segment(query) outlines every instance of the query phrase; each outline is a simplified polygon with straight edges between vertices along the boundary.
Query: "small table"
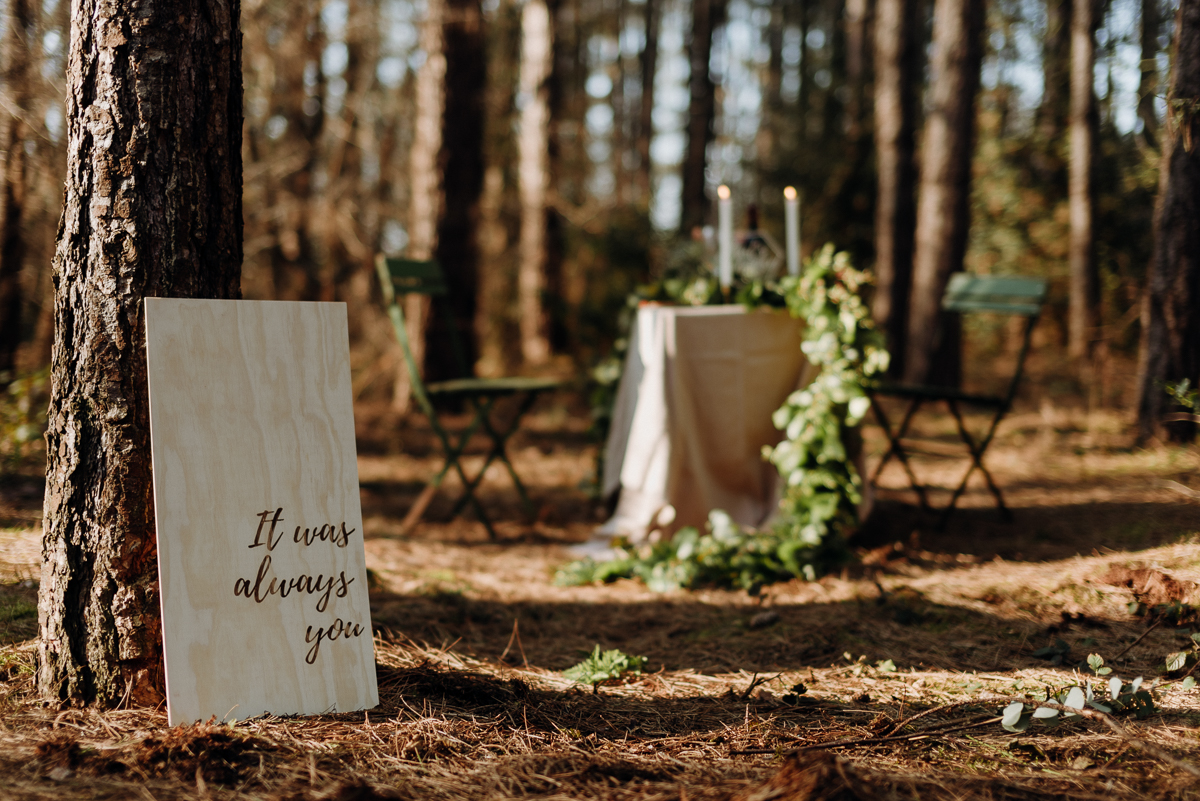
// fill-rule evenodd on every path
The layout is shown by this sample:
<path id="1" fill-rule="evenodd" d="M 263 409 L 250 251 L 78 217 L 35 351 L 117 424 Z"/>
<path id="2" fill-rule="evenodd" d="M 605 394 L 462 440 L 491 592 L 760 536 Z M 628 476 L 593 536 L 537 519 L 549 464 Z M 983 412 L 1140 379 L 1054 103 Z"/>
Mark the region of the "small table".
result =
<path id="1" fill-rule="evenodd" d="M 777 443 L 782 435 L 773 425 L 771 415 L 799 385 L 806 362 L 800 350 L 801 323 L 779 309 L 748 310 L 738 305 L 686 307 L 643 305 L 638 311 L 615 404 L 602 485 L 605 495 L 621 489 L 616 514 L 596 532 L 599 539 L 623 534 L 636 542 L 644 539 L 653 526 L 702 526 L 712 509 L 723 509 L 739 524 L 757 526 L 769 520 L 778 505 L 777 471 L 762 455 L 762 447 Z"/>

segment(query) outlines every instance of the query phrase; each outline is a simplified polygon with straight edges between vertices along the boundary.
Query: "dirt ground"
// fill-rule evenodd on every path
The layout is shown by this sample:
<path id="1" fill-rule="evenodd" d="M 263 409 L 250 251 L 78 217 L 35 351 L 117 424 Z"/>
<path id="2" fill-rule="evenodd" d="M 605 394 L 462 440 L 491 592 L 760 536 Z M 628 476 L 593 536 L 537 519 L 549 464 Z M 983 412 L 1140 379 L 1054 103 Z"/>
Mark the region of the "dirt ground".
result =
<path id="1" fill-rule="evenodd" d="M 861 559 L 838 576 L 769 586 L 757 597 L 727 590 L 655 594 L 633 580 L 589 587 L 557 587 L 552 575 L 605 514 L 587 493 L 595 457 L 582 413 L 551 401 L 513 442 L 515 461 L 537 505 L 536 521 L 526 521 L 502 471 L 489 471 L 481 497 L 499 522 L 497 542 L 473 518 L 446 519 L 457 488 L 450 482 L 415 530 L 404 535 L 399 523 L 435 464 L 429 433 L 416 419 L 398 421 L 383 407 L 364 405 L 357 410 L 363 507 L 381 697 L 380 707 L 361 713 L 168 729 L 163 709 L 59 710 L 38 705 L 32 685 L 41 480 L 34 469 L 2 480 L 0 491 L 0 797 L 15 799 L 348 799 L 403 798 L 639 799 L 1192 798 L 1200 794 L 1200 688 L 1184 689 L 1194 656 L 1179 671 L 1163 672 L 1167 654 L 1192 651 L 1188 613 L 1200 600 L 1200 450 L 1162 445 L 1134 450 L 1126 418 L 1115 412 L 1085 413 L 1046 400 L 1023 405 L 1007 420 L 986 460 L 1016 517 L 1003 523 L 978 479 L 944 530 L 914 507 L 897 465 L 885 472 L 874 513 L 852 541 Z M 1157 711 L 1142 720 L 1118 715 L 1115 729 L 1094 718 L 1010 735 L 997 722 L 1006 697 L 1061 689 L 1090 676 L 1085 659 L 1097 653 L 1126 681 L 1141 676 L 1153 689 Z M 649 659 L 642 676 L 593 690 L 561 675 L 597 644 Z M 924 479 L 950 485 L 967 462 L 927 454 L 915 460 Z M 934 414 L 920 428 L 941 455 L 952 443 L 951 418 Z M 1174 601 L 1185 625 L 1155 618 L 1155 605 Z M 884 439 L 869 426 L 868 451 L 880 454 Z"/>

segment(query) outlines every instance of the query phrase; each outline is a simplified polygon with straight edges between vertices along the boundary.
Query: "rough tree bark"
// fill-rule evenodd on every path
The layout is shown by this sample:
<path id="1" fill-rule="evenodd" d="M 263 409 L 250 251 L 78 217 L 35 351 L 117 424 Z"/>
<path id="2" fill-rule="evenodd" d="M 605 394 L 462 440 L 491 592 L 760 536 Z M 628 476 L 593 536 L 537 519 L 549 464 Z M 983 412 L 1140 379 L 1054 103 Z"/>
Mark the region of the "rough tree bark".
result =
<path id="1" fill-rule="evenodd" d="M 0 117 L 0 375 L 15 370 L 17 352 L 22 339 L 22 297 L 20 276 L 26 248 L 23 228 L 26 182 L 26 157 L 24 149 L 27 132 L 26 116 L 29 112 L 31 59 L 29 40 L 33 33 L 36 10 L 32 0 L 9 0 L 5 22 L 5 30 L 0 52 L 0 77 L 5 105 Z"/>
<path id="2" fill-rule="evenodd" d="M 713 123 L 715 111 L 715 88 L 709 70 L 713 34 L 724 10 L 720 0 L 692 0 L 692 25 L 689 46 L 690 74 L 689 82 L 690 94 L 687 129 L 688 141 L 682 168 L 682 208 L 679 231 L 688 236 L 694 227 L 703 225 L 710 206 L 705 190 L 706 184 L 707 148 L 713 138 Z"/>
<path id="3" fill-rule="evenodd" d="M 1071 356 L 1078 358 L 1089 356 L 1098 334 L 1099 280 L 1095 256 L 1094 227 L 1094 174 L 1098 122 L 1093 73 L 1095 61 L 1095 33 L 1098 25 L 1097 0 L 1075 0 L 1071 24 L 1069 200 L 1070 229 L 1068 258 L 1070 281 L 1068 326 L 1068 351 Z"/>
<path id="4" fill-rule="evenodd" d="M 547 82 L 551 70 L 553 29 L 545 0 L 527 0 L 522 13 L 521 62 L 519 80 L 520 113 L 518 143 L 518 182 L 521 210 L 518 275 L 518 314 L 522 357 L 527 365 L 543 365 L 550 357 L 547 317 L 542 296 L 545 287 L 546 237 L 546 207 L 548 180 L 549 99 Z"/>
<path id="5" fill-rule="evenodd" d="M 915 190 L 917 172 L 914 159 L 917 106 L 917 81 L 920 71 L 918 0 L 879 0 L 876 7 L 875 46 L 875 134 L 878 180 L 876 215 L 876 265 L 877 289 L 873 303 L 874 318 L 886 333 L 892 358 L 891 373 L 902 376 L 906 340 L 907 314 L 912 278 L 912 264 L 916 215 Z"/>
<path id="6" fill-rule="evenodd" d="M 970 217 L 969 211 L 975 108 L 982 56 L 983 0 L 936 0 L 934 12 L 932 83 L 923 140 L 911 300 L 904 376 L 906 381 L 958 385 L 961 373 L 960 326 L 956 316 L 941 312 L 941 299 L 950 274 L 961 268 L 967 247 Z"/>
<path id="7" fill-rule="evenodd" d="M 69 157 L 64 206 L 54 264 L 56 323 L 47 442 L 47 483 L 39 609 L 39 689 L 49 699 L 110 705 L 123 700 L 154 700 L 163 691 L 142 300 L 146 296 L 238 298 L 242 257 L 241 56 L 239 0 L 73 0 L 66 115 Z"/>
<path id="8" fill-rule="evenodd" d="M 1154 247 L 1142 311 L 1142 334 L 1139 363 L 1138 430 L 1143 441 L 1157 433 L 1172 405 L 1163 388 L 1163 383 L 1189 379 L 1194 387 L 1200 382 L 1200 0 L 1181 0 L 1176 19 L 1176 48 L 1168 97 L 1168 119 L 1163 128 L 1159 191 L 1154 214 Z M 1191 439 L 1196 427 L 1189 423 L 1173 423 L 1167 427 L 1167 435 L 1176 440 Z"/>

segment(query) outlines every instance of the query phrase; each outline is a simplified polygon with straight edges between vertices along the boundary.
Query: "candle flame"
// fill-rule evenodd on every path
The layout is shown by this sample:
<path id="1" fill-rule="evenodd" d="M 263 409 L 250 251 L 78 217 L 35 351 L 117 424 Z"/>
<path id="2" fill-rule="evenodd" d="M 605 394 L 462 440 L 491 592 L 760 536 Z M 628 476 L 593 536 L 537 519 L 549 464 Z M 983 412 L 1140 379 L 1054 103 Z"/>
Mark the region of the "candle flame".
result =
<path id="1" fill-rule="evenodd" d="M 720 185 L 717 190 L 718 197 L 723 200 L 729 199 L 731 195 L 731 192 L 728 186 L 724 185 Z"/>
<path id="2" fill-rule="evenodd" d="M 791 186 L 787 186 L 783 191 L 786 200 L 795 200 L 797 196 L 797 192 L 795 188 Z"/>

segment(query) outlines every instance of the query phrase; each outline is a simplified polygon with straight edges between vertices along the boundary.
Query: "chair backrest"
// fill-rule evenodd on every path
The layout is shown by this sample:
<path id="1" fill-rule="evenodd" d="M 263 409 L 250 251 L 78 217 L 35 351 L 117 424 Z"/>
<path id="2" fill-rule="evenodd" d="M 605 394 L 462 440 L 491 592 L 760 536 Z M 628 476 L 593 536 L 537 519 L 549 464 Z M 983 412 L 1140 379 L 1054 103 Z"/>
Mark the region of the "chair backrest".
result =
<path id="1" fill-rule="evenodd" d="M 376 257 L 376 267 L 385 303 L 399 342 L 403 350 L 406 364 L 409 371 L 414 394 L 424 410 L 428 403 L 420 372 L 412 353 L 401 307 L 396 297 L 407 294 L 422 294 L 432 296 L 449 296 L 449 287 L 440 264 L 433 260 L 425 261 L 386 257 L 381 254 Z M 448 303 L 441 303 L 446 320 L 446 332 L 449 338 L 455 367 L 459 377 L 470 377 L 471 373 L 468 367 L 452 310 Z"/>
<path id="2" fill-rule="evenodd" d="M 434 260 L 416 260 L 401 258 L 392 258 L 379 255 L 376 260 L 377 271 L 386 296 L 390 287 L 392 295 L 413 294 L 424 294 L 432 296 L 446 295 L 448 291 L 446 280 L 440 264 Z M 392 298 L 384 298 L 389 304 Z"/>
<path id="3" fill-rule="evenodd" d="M 993 276 L 975 275 L 961 272 L 951 275 L 942 303 L 944 309 L 957 312 L 990 312 L 1034 317 L 1039 314 L 1044 303 L 1047 287 L 1046 279 L 1023 276 Z"/>

